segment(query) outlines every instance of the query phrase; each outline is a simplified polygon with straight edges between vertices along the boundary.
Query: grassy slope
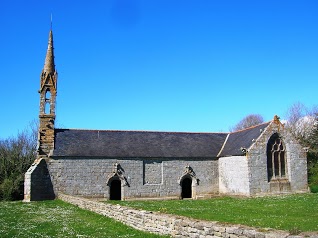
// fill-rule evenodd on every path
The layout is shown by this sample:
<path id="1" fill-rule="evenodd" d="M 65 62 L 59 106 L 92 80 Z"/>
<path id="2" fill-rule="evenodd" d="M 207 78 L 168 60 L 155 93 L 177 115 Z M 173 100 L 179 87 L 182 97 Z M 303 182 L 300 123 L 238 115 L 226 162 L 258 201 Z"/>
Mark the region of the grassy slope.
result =
<path id="1" fill-rule="evenodd" d="M 29 237 L 101 237 L 159 237 L 159 236 L 138 231 L 113 220 L 103 216 L 96 214 L 92 212 L 83 210 L 71 205 L 58 200 L 53 201 L 35 202 L 30 203 L 14 202 L 0 202 L 0 237 Z"/>
<path id="2" fill-rule="evenodd" d="M 144 201 L 114 202 L 119 204 L 146 210 L 158 211 L 200 219 L 217 221 L 258 227 L 279 229 L 293 231 L 318 231 L 318 194 L 301 194 L 295 195 L 255 198 L 233 198 L 227 197 L 204 200 L 178 200 L 156 201 Z"/>

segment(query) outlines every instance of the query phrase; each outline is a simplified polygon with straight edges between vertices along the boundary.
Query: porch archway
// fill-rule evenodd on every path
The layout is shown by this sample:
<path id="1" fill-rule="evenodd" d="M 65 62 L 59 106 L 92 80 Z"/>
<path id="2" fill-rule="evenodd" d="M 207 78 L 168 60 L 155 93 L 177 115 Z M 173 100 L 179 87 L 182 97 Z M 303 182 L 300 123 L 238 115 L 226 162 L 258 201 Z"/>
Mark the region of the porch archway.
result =
<path id="1" fill-rule="evenodd" d="M 188 176 L 184 177 L 181 181 L 181 198 L 183 199 L 188 198 L 192 198 L 192 178 Z"/>
<path id="2" fill-rule="evenodd" d="M 110 183 L 110 191 L 109 189 L 110 193 L 109 196 L 110 200 L 121 200 L 121 180 L 118 178 L 113 178 L 111 182 Z"/>

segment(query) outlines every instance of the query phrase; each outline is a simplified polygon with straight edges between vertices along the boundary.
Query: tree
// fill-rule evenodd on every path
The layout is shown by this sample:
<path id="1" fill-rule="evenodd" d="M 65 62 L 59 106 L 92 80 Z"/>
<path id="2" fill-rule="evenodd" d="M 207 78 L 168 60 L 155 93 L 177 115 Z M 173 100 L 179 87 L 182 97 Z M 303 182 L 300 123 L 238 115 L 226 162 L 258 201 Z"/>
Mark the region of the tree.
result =
<path id="1" fill-rule="evenodd" d="M 27 170 L 36 158 L 36 146 L 37 136 L 36 124 L 33 122 L 27 129 L 20 133 L 16 137 L 12 137 L 7 139 L 0 140 L 0 200 L 17 200 L 23 198 L 24 180 L 24 175 Z"/>
<path id="2" fill-rule="evenodd" d="M 312 131 L 311 132 L 308 136 L 302 143 L 306 146 L 308 147 L 307 159 L 308 173 L 308 181 L 310 188 L 312 192 L 318 192 L 318 114 L 317 112 L 315 119 L 315 120 Z"/>
<path id="3" fill-rule="evenodd" d="M 306 107 L 303 103 L 297 102 L 292 105 L 288 110 L 286 114 L 287 123 L 286 126 L 294 135 L 296 138 L 302 141 L 307 139 L 314 127 L 315 119 L 315 115 L 318 111 L 317 107 L 310 108 Z"/>
<path id="4" fill-rule="evenodd" d="M 307 108 L 304 104 L 298 102 L 294 104 L 288 109 L 287 114 L 287 121 L 286 128 L 290 130 L 293 135 L 297 138 L 301 145 L 308 148 L 307 158 L 308 174 L 308 182 L 312 192 L 318 192 L 318 108 L 315 106 L 311 108 Z"/>
<path id="5" fill-rule="evenodd" d="M 230 128 L 230 130 L 231 132 L 240 130 L 253 126 L 263 123 L 264 121 L 263 117 L 259 114 L 251 114 L 245 117 L 238 123 L 233 127 Z"/>
<path id="6" fill-rule="evenodd" d="M 314 126 L 313 124 L 313 129 L 310 134 L 308 138 L 308 142 L 311 146 L 312 145 L 313 150 L 318 153 L 318 113 L 316 113 L 315 117 Z"/>

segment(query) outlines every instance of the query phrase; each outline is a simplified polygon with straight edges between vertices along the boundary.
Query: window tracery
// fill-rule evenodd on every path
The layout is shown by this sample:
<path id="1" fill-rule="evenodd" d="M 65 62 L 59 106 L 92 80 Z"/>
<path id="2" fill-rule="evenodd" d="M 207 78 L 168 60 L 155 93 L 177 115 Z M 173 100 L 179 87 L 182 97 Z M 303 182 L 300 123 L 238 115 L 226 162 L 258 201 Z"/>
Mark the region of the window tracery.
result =
<path id="1" fill-rule="evenodd" d="M 285 146 L 280 136 L 276 133 L 271 136 L 271 137 L 268 142 L 267 147 L 267 165 L 268 177 L 268 181 L 270 181 L 273 179 L 278 179 L 285 178 L 286 176 L 287 171 L 286 166 L 286 153 Z"/>

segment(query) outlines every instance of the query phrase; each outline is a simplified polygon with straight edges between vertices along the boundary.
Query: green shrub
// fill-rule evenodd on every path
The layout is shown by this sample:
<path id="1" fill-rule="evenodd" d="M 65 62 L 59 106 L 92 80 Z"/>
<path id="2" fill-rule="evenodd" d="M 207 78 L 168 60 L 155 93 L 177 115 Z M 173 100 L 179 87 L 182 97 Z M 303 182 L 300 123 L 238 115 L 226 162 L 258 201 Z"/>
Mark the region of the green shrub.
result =
<path id="1" fill-rule="evenodd" d="M 36 128 L 30 128 L 33 130 L 20 132 L 16 137 L 12 137 L 7 139 L 0 139 L 0 200 L 19 200 L 23 199 L 24 188 L 23 183 L 24 179 L 24 175 L 27 170 L 33 162 L 35 158 L 36 154 Z"/>
<path id="2" fill-rule="evenodd" d="M 0 185 L 0 198 L 3 200 L 12 200 L 12 196 L 14 189 L 14 184 L 12 180 L 7 178 L 6 177 Z"/>
<path id="3" fill-rule="evenodd" d="M 308 171 L 308 181 L 311 193 L 318 193 L 318 155 L 317 150 L 310 149 L 310 150 L 307 155 Z"/>
<path id="4" fill-rule="evenodd" d="M 318 185 L 316 184 L 308 186 L 310 187 L 310 191 L 313 193 L 318 193 Z"/>

